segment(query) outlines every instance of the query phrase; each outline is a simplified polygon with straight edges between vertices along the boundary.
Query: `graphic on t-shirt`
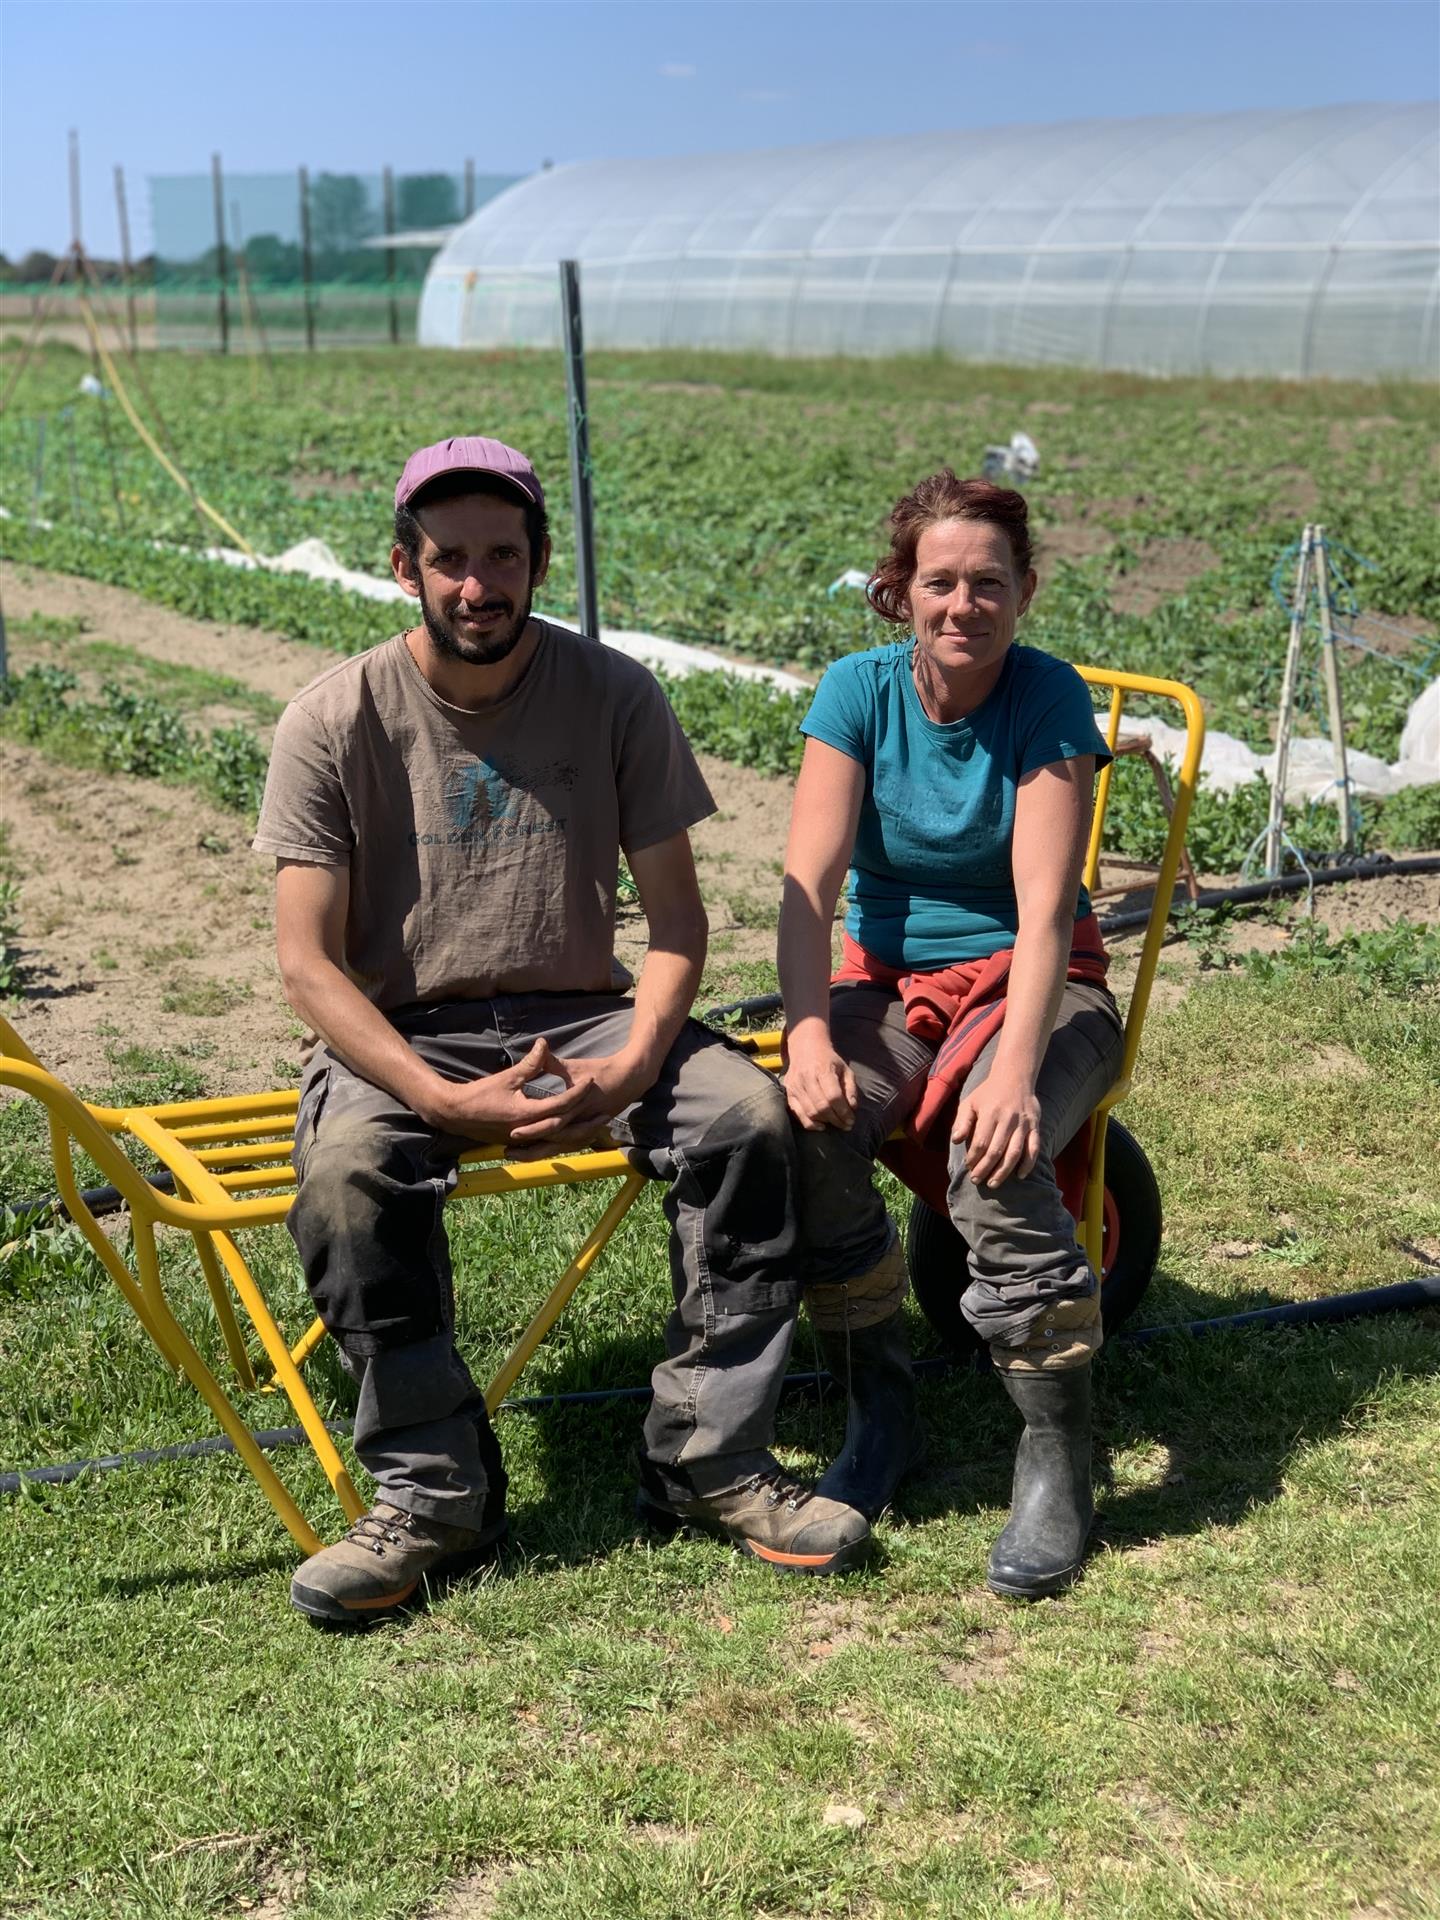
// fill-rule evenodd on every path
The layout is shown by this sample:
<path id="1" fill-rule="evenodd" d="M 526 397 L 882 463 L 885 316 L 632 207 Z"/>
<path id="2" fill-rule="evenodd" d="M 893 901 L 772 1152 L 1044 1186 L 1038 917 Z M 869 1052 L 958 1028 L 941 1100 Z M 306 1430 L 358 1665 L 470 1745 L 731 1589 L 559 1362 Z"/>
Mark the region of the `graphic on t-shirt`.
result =
<path id="1" fill-rule="evenodd" d="M 514 797 L 513 789 L 499 769 L 485 761 L 477 761 L 453 774 L 448 784 L 445 815 L 450 826 L 464 833 L 483 831 L 488 824 L 505 818 L 511 808 Z"/>
<path id="2" fill-rule="evenodd" d="M 486 760 L 478 760 L 452 772 L 447 782 L 445 803 L 448 844 L 469 844 L 502 834 L 527 838 L 537 833 L 564 831 L 564 821 L 551 815 L 546 821 L 523 824 L 514 818 L 519 799 L 526 794 L 538 796 L 546 788 L 569 793 L 575 785 L 580 770 L 573 762 L 563 761 L 521 766 L 513 771 Z M 417 844 L 433 844 L 440 836 L 418 835 Z"/>

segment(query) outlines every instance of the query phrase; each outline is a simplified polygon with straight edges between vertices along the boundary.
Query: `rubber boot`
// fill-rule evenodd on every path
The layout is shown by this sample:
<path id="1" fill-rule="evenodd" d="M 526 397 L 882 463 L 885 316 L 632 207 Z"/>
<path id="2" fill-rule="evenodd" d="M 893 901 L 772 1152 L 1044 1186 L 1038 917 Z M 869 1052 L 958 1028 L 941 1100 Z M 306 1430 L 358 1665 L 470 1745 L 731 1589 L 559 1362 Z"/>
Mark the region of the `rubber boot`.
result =
<path id="1" fill-rule="evenodd" d="M 922 1459 L 926 1447 L 916 1408 L 913 1369 L 903 1313 L 898 1312 L 874 1327 L 816 1333 L 828 1371 L 848 1389 L 847 1425 L 843 1449 L 818 1483 L 817 1493 L 861 1511 L 871 1523 L 889 1508 L 901 1481 Z"/>
<path id="2" fill-rule="evenodd" d="M 1014 1599 L 1035 1600 L 1059 1592 L 1073 1581 L 1082 1563 L 1093 1516 L 1091 1480 L 1091 1368 L 1088 1364 L 1056 1370 L 997 1369 L 1001 1382 L 1026 1421 L 1016 1454 L 1010 1518 L 990 1554 L 986 1581 L 991 1590 Z"/>

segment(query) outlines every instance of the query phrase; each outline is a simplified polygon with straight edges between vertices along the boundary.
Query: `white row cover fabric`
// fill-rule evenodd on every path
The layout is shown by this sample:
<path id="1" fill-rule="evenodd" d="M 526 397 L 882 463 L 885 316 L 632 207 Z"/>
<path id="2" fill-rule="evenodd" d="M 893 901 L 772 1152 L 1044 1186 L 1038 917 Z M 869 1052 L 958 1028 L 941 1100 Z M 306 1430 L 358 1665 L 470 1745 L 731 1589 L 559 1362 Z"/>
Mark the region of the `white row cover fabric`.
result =
<path id="1" fill-rule="evenodd" d="M 459 228 L 431 264 L 418 317 L 420 344 L 451 347 L 558 346 L 561 335 L 556 263 L 580 260 L 588 347 L 704 347 L 805 355 L 927 353 L 1016 364 L 1055 363 L 1159 373 L 1380 377 L 1435 374 L 1440 331 L 1440 106 L 1387 104 L 1189 115 L 942 133 L 683 159 L 609 160 L 558 167 L 511 186 Z"/>

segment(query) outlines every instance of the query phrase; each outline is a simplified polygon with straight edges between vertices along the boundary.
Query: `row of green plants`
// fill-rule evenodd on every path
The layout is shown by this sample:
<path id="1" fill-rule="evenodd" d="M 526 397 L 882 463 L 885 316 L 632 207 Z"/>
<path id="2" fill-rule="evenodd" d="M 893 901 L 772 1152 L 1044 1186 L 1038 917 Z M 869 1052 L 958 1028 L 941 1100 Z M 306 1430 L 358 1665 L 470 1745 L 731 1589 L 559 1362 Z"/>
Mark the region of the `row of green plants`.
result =
<path id="1" fill-rule="evenodd" d="M 228 809 L 254 816 L 262 793 L 268 756 L 256 735 L 244 725 L 194 731 L 174 706 L 149 693 L 107 682 L 94 700 L 78 696 L 76 675 L 56 665 L 37 665 L 0 683 L 0 730 L 77 764 L 193 784 Z M 728 675 L 699 673 L 680 677 L 662 676 L 664 688 L 688 737 L 698 749 L 776 776 L 794 776 L 804 747 L 799 726 L 808 698 Z M 1203 787 L 1195 798 L 1188 835 L 1191 856 L 1201 871 L 1234 872 L 1265 825 L 1269 799 L 1266 784 L 1258 779 L 1226 794 Z M 1124 758 L 1116 766 L 1107 814 L 1106 849 L 1137 860 L 1157 859 L 1169 826 L 1148 767 Z M 1403 851 L 1440 845 L 1440 788 L 1440 784 L 1410 789 L 1388 800 L 1364 802 L 1360 809 L 1360 851 Z M 1339 845 L 1339 820 L 1330 806 L 1291 811 L 1288 831 L 1306 852 L 1328 852 Z"/>
<path id="2" fill-rule="evenodd" d="M 192 731 L 173 707 L 153 696 L 107 682 L 95 700 L 76 696 L 77 677 L 64 668 L 38 664 L 0 681 L 0 733 L 41 747 L 48 753 L 72 764 L 196 785 L 223 808 L 252 815 L 258 811 L 269 757 L 257 736 L 243 725 Z"/>
<path id="3" fill-rule="evenodd" d="M 1028 489 L 1042 572 L 1028 637 L 1062 656 L 1168 674 L 1198 686 L 1216 723 L 1262 746 L 1273 713 L 1286 624 L 1271 587 L 1277 559 L 1305 520 L 1318 520 L 1367 562 L 1346 562 L 1366 609 L 1440 623 L 1440 561 L 1426 476 L 1436 399 L 1427 387 L 1284 387 L 1198 381 L 1151 382 L 1059 370 L 978 368 L 915 362 L 799 363 L 730 356 L 605 354 L 592 358 L 590 403 L 603 618 L 810 670 L 886 634 L 853 590 L 826 591 L 844 568 L 874 563 L 890 503 L 922 474 L 944 463 L 974 470 L 986 446 L 1025 424 L 1042 446 L 1042 471 Z M 541 353 L 438 356 L 400 351 L 276 357 L 272 375 L 212 358 L 155 355 L 145 376 L 176 453 L 202 491 L 265 553 L 317 534 L 351 567 L 386 571 L 392 477 L 414 445 L 459 430 L 494 432 L 526 448 L 549 479 L 556 555 L 543 603 L 564 610 L 574 602 L 563 377 L 558 357 Z M 51 519 L 59 539 L 33 548 L 42 564 L 95 573 L 205 616 L 254 622 L 347 648 L 370 643 L 390 618 L 381 607 L 216 566 L 208 583 L 149 542 L 205 547 L 218 537 L 128 434 L 112 423 L 114 490 L 99 403 L 76 401 L 79 358 L 56 349 L 25 377 L 1 497 L 14 517 Z M 1354 744 L 1390 756 L 1428 654 L 1423 641 L 1400 666 L 1368 655 L 1347 658 L 1347 705 Z M 1172 575 L 1163 542 L 1198 547 Z M 1149 584 L 1155 605 L 1129 600 L 1136 577 Z M 46 459 L 39 461 L 40 414 L 49 419 Z M 128 551 L 104 550 L 102 532 Z"/>

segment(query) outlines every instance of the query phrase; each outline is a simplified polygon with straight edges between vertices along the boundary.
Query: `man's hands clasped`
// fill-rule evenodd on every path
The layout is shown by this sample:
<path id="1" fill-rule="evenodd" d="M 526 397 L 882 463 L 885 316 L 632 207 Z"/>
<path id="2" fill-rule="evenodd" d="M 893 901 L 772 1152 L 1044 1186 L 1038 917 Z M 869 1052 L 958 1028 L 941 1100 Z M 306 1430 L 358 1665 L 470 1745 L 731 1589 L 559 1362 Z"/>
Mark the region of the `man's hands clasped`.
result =
<path id="1" fill-rule="evenodd" d="M 590 1146 L 605 1137 L 609 1120 L 640 1097 L 654 1081 L 654 1071 L 640 1058 L 623 1052 L 592 1059 L 562 1059 L 540 1038 L 514 1066 L 468 1082 L 451 1082 L 438 1077 L 422 1116 L 438 1130 L 489 1143 L 504 1142 L 519 1150 L 513 1157 L 533 1156 L 563 1148 Z M 524 1087 L 547 1077 L 560 1081 L 560 1088 L 533 1096 Z"/>

